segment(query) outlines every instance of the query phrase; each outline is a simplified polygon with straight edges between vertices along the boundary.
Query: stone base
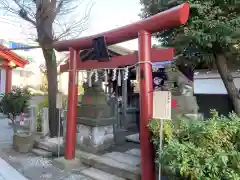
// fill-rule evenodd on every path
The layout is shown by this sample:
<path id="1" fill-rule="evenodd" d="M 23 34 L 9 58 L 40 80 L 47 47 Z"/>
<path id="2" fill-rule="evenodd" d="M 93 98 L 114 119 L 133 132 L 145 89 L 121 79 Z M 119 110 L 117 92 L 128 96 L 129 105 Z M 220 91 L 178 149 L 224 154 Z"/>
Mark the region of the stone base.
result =
<path id="1" fill-rule="evenodd" d="M 93 153 L 97 153 L 105 150 L 112 147 L 114 144 L 114 140 L 113 125 L 101 126 L 90 126 L 79 124 L 77 126 L 77 143 L 77 148 L 84 151 Z"/>
<path id="2" fill-rule="evenodd" d="M 59 157 L 61 158 L 57 158 L 53 160 L 53 164 L 57 166 L 57 167 L 61 169 L 74 171 L 75 170 L 77 171 L 82 170 L 87 168 L 87 166 L 83 165 L 78 158 L 76 158 L 72 160 L 68 160 L 63 157 Z"/>
<path id="3" fill-rule="evenodd" d="M 27 153 L 31 151 L 33 147 L 34 143 L 34 139 L 32 134 L 22 133 L 18 133 L 13 135 L 13 149 L 18 152 L 23 153 Z"/>
<path id="4" fill-rule="evenodd" d="M 60 151 L 59 154 L 61 156 L 65 155 L 64 154 L 64 150 L 63 137 L 60 137 L 59 142 L 58 141 L 58 138 L 47 138 L 44 140 L 42 140 L 36 141 L 35 146 L 37 148 L 51 152 L 52 152 L 53 157 L 54 156 L 58 156 L 58 150 L 61 150 Z M 59 149 L 57 148 L 59 147 L 58 146 L 61 148 Z M 61 144 L 58 145 L 58 144 L 59 143 Z"/>

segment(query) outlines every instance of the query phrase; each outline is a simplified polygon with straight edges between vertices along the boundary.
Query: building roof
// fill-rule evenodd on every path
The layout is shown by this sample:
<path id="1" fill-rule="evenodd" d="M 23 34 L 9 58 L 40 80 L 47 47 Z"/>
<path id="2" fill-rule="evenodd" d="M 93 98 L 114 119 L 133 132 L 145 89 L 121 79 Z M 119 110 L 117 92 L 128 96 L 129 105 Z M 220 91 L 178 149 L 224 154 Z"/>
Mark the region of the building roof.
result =
<path id="1" fill-rule="evenodd" d="M 132 54 L 136 52 L 134 51 L 133 51 L 118 45 L 110 45 L 112 46 L 108 46 L 109 55 L 112 56 L 122 56 Z M 94 59 L 94 54 L 93 49 L 89 49 L 87 50 L 82 50 L 80 53 L 80 59 L 83 60 L 90 59 Z M 65 55 L 66 57 L 65 61 L 63 61 L 63 63 L 67 63 L 68 61 L 69 53 L 68 51 Z"/>
<path id="2" fill-rule="evenodd" d="M 108 52 L 110 57 L 115 56 L 121 56 L 128 55 L 134 53 L 134 51 L 132 51 L 118 45 L 112 45 L 107 47 L 108 48 Z M 95 55 L 93 49 L 88 49 L 90 50 L 84 50 L 80 52 L 80 56 L 81 60 L 94 59 L 95 59 Z"/>
<path id="3" fill-rule="evenodd" d="M 22 58 L 12 51 L 8 50 L 3 50 L 8 48 L 6 48 L 6 47 L 0 44 L 0 56 L 4 58 L 10 62 L 14 62 L 13 63 L 17 65 L 15 66 L 24 67 L 27 63 L 28 65 L 28 61 Z"/>

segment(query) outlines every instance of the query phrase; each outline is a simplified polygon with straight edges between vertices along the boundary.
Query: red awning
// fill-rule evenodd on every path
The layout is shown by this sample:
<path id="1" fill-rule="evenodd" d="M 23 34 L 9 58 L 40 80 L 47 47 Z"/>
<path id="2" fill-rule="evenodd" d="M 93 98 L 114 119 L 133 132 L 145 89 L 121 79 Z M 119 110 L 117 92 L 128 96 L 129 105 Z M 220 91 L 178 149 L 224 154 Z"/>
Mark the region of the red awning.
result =
<path id="1" fill-rule="evenodd" d="M 4 47 L 6 46 L 0 45 L 0 56 L 9 61 L 10 62 L 12 61 L 14 63 L 18 66 L 23 68 L 27 63 L 28 65 L 28 61 L 22 58 L 12 51 L 8 50 L 3 50 L 8 48 Z"/>

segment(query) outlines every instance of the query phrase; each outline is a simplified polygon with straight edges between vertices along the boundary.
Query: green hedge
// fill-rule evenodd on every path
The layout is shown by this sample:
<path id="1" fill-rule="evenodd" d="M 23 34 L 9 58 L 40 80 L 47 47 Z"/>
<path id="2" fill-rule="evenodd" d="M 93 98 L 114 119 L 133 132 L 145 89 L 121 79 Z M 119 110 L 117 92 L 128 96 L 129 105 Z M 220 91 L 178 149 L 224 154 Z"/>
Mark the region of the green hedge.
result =
<path id="1" fill-rule="evenodd" d="M 169 121 L 164 121 L 164 127 L 163 131 L 164 139 L 163 148 L 160 152 L 158 148 L 159 138 L 159 120 L 152 120 L 149 126 L 153 134 L 152 139 L 157 151 L 156 162 L 162 164 L 164 171 L 171 175 L 182 177 L 195 180 L 240 180 L 240 118 L 234 114 L 230 114 L 229 117 L 219 116 L 217 112 L 215 110 L 211 111 L 212 117 L 209 119 L 204 121 L 181 119 L 183 120 Z"/>

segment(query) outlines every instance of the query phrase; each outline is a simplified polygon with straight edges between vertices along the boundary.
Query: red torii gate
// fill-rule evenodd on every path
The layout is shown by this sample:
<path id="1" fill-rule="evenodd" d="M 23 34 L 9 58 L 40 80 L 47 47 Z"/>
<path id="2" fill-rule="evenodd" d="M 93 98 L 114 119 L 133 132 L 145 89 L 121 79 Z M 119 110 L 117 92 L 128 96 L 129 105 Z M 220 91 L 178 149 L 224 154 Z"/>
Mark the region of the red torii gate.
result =
<path id="1" fill-rule="evenodd" d="M 152 66 L 148 61 L 155 62 L 171 60 L 174 55 L 173 48 L 159 49 L 151 48 L 151 34 L 181 25 L 187 22 L 189 15 L 189 6 L 188 2 L 183 4 L 148 18 L 123 27 L 118 28 L 110 31 L 92 36 L 85 37 L 73 40 L 60 41 L 53 44 L 53 47 L 58 51 L 70 51 L 70 58 L 68 63 L 60 66 L 60 72 L 69 72 L 68 97 L 67 126 L 66 139 L 65 158 L 69 160 L 73 159 L 75 157 L 76 137 L 76 115 L 77 103 L 78 71 L 81 70 L 103 68 L 116 68 L 120 66 L 135 64 L 138 60 L 140 69 L 140 141 L 141 157 L 142 179 L 145 180 L 155 180 L 155 168 L 153 147 L 150 141 L 151 136 L 147 126 L 152 117 L 152 108 L 153 97 L 152 93 L 153 89 L 152 80 Z M 138 53 L 125 56 L 116 57 L 112 57 L 110 61 L 101 62 L 97 61 L 89 61 L 81 62 L 78 51 L 92 48 L 92 40 L 104 35 L 107 45 L 110 45 L 138 38 L 139 45 L 139 49 Z"/>

